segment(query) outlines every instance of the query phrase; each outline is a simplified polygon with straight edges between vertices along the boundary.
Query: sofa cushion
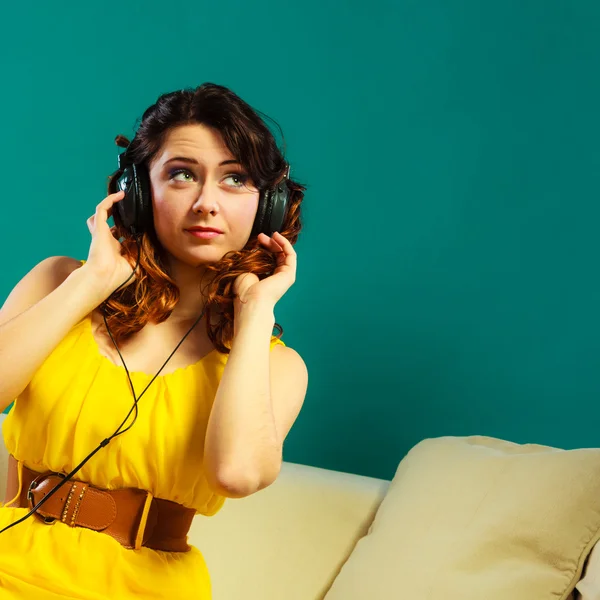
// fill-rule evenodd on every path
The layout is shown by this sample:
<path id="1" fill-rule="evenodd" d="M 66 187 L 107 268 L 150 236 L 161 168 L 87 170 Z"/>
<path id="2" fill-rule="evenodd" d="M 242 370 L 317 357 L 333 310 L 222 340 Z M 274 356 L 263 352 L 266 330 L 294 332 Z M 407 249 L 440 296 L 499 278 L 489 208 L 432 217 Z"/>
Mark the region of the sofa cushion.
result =
<path id="1" fill-rule="evenodd" d="M 360 540 L 325 598 L 331 600 L 414 598 L 434 600 L 527 600 L 548 598 L 567 600 L 580 577 L 585 560 L 600 535 L 600 449 L 563 450 L 537 445 L 521 445 L 496 439 L 476 436 L 464 438 L 448 437 L 425 440 L 412 449 L 400 463 L 387 495 L 380 507 L 367 536 Z"/>
<path id="2" fill-rule="evenodd" d="M 210 572 L 214 599 L 241 600 L 316 600 L 323 597 L 359 539 L 365 535 L 389 486 L 388 481 L 284 462 L 280 475 L 270 487 L 243 499 L 227 500 L 220 512 L 210 518 L 196 516 L 190 532 L 190 542 L 202 551 Z"/>

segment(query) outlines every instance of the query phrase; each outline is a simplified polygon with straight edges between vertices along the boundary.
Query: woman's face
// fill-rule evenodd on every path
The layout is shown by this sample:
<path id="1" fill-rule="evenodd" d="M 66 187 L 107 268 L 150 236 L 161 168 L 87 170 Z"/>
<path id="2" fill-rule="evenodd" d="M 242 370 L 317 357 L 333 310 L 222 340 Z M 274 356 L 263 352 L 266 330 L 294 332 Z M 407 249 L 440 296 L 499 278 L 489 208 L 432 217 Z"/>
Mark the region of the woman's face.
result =
<path id="1" fill-rule="evenodd" d="M 218 261 L 229 251 L 242 249 L 248 241 L 257 210 L 259 193 L 241 166 L 226 147 L 219 132 L 200 124 L 178 126 L 169 131 L 161 148 L 152 161 L 149 169 L 155 230 L 159 241 L 172 257 L 188 265 L 195 266 Z"/>

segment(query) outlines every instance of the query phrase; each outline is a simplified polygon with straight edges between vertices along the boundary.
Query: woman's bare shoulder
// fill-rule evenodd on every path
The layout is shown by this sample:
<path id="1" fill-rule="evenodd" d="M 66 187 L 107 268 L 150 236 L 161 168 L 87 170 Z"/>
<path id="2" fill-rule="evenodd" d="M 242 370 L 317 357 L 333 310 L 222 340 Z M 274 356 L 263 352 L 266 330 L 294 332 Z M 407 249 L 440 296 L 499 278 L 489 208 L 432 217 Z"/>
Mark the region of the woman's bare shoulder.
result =
<path id="1" fill-rule="evenodd" d="M 45 263 L 45 268 L 56 277 L 61 278 L 61 277 L 65 278 L 74 271 L 82 266 L 83 261 L 78 259 L 67 256 L 53 256 L 47 258 L 40 262 L 38 266 L 40 266 Z"/>
<path id="2" fill-rule="evenodd" d="M 28 279 L 33 283 L 50 292 L 63 283 L 66 278 L 77 269 L 82 266 L 82 261 L 68 256 L 51 256 L 42 260 L 31 269 L 25 276 L 20 283 Z"/>
<path id="3" fill-rule="evenodd" d="M 39 262 L 24 275 L 11 291 L 1 307 L 0 312 L 0 324 L 20 314 L 52 292 L 58 287 L 78 268 L 82 266 L 82 261 L 66 256 L 54 256 L 43 259 Z"/>

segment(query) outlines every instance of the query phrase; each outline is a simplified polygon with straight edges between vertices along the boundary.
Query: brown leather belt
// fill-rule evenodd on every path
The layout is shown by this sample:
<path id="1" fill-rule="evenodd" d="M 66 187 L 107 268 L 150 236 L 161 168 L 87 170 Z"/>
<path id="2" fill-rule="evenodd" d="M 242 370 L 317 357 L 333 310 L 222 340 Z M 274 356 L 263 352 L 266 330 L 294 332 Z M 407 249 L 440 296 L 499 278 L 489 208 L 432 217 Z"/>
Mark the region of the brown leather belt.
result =
<path id="1" fill-rule="evenodd" d="M 173 552 L 188 552 L 187 535 L 196 511 L 171 501 L 152 497 L 149 492 L 134 488 L 107 490 L 95 487 L 80 481 L 70 480 L 48 499 L 35 514 L 49 525 L 58 520 L 71 526 L 83 527 L 108 534 L 125 547 L 138 549 L 142 546 L 158 550 Z M 4 506 L 15 508 L 32 508 L 65 477 L 61 474 L 49 472 L 43 473 L 36 472 L 21 464 L 22 478 L 19 494 L 19 463 L 11 454 L 9 458 L 6 502 L 15 501 Z"/>

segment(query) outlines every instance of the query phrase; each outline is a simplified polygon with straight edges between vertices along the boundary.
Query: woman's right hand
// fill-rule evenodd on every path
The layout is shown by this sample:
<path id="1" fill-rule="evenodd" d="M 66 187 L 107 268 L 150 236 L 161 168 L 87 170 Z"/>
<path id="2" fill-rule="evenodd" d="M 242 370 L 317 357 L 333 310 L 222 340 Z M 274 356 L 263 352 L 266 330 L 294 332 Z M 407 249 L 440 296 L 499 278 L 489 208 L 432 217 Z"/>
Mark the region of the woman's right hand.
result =
<path id="1" fill-rule="evenodd" d="M 124 192 L 120 191 L 109 195 L 97 205 L 95 213 L 86 222 L 92 238 L 87 261 L 82 267 L 89 275 L 94 286 L 105 299 L 131 276 L 133 269 L 129 262 L 121 254 L 122 244 L 117 240 L 115 228 L 108 225 L 108 219 L 112 214 L 114 205 L 124 198 Z M 128 284 L 134 281 L 133 276 Z"/>

